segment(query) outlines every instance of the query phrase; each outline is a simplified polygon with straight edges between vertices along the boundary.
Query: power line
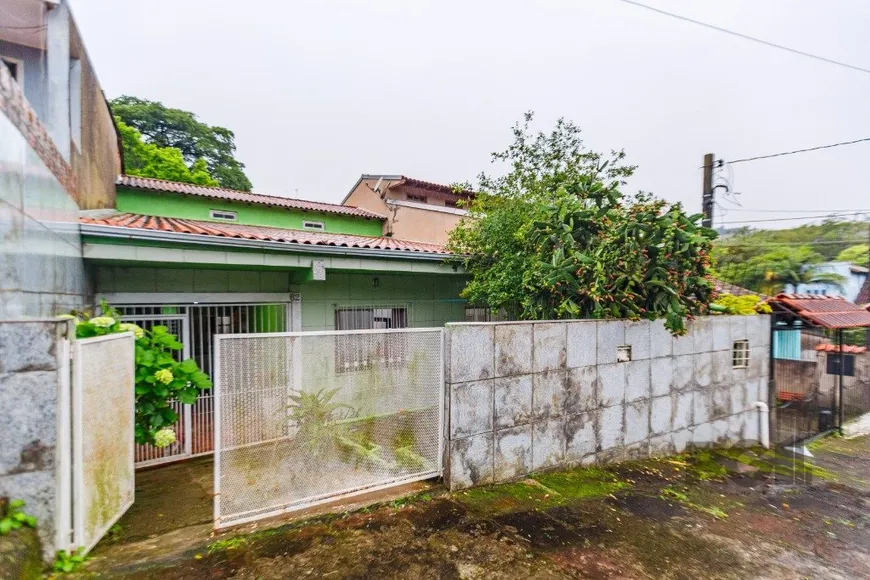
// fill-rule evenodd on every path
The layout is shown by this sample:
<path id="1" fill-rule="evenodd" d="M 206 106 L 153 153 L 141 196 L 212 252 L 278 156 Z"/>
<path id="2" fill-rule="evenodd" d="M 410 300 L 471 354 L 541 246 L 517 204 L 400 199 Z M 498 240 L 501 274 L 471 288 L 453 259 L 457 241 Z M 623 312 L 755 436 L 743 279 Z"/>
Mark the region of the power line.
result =
<path id="1" fill-rule="evenodd" d="M 870 69 L 857 66 L 788 47 L 747 35 L 731 30 L 700 21 L 663 10 L 632 0 L 619 0 L 619 1 L 655 12 L 664 15 L 701 26 L 737 37 L 806 57 L 858 71 L 866 73 L 870 73 Z"/>
<path id="2" fill-rule="evenodd" d="M 818 213 L 822 212 L 845 213 L 859 213 L 870 212 L 870 209 L 854 209 L 850 208 L 842 209 L 828 209 L 824 208 L 818 209 L 792 210 L 788 209 L 784 210 L 776 209 L 762 209 L 722 207 L 722 209 L 728 212 L 734 211 L 743 212 L 766 213 Z"/>
<path id="3" fill-rule="evenodd" d="M 739 163 L 747 162 L 778 157 L 832 148 L 851 145 L 870 141 L 870 137 L 841 142 L 825 145 L 789 151 L 766 155 L 744 158 L 731 161 L 726 162 L 731 165 Z"/>
<path id="4" fill-rule="evenodd" d="M 719 222 L 719 225 L 732 224 L 742 224 L 751 223 L 772 222 L 800 220 L 816 219 L 842 217 L 861 212 L 849 212 L 847 213 L 830 213 L 822 215 L 789 217 L 781 218 L 774 218 L 751 220 L 733 221 Z"/>
<path id="5" fill-rule="evenodd" d="M 836 245 L 847 244 L 851 245 L 866 244 L 868 239 L 842 240 L 817 240 L 802 242 L 789 242 L 785 241 L 781 242 L 774 241 L 764 242 L 732 242 L 733 239 L 742 239 L 739 237 L 733 238 L 725 237 L 717 240 L 720 243 L 720 247 L 744 247 L 767 246 L 805 246 L 828 245 Z"/>

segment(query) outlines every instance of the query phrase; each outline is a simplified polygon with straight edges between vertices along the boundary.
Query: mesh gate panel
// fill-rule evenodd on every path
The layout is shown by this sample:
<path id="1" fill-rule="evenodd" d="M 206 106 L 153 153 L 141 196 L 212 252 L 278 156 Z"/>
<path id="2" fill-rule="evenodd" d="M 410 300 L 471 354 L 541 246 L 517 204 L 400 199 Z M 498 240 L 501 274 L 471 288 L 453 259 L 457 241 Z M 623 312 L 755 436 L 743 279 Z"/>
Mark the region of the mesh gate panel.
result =
<path id="1" fill-rule="evenodd" d="M 87 550 L 96 544 L 108 529 L 132 503 L 134 498 L 134 340 L 132 334 L 118 334 L 74 341 L 73 360 L 74 376 L 72 393 L 73 475 L 73 498 L 74 544 Z"/>
<path id="2" fill-rule="evenodd" d="M 218 527 L 249 521 L 378 487 L 423 479 L 440 474 L 442 398 L 443 391 L 441 329 L 394 330 L 219 336 L 216 341 L 216 390 L 219 427 L 217 456 L 215 517 Z"/>

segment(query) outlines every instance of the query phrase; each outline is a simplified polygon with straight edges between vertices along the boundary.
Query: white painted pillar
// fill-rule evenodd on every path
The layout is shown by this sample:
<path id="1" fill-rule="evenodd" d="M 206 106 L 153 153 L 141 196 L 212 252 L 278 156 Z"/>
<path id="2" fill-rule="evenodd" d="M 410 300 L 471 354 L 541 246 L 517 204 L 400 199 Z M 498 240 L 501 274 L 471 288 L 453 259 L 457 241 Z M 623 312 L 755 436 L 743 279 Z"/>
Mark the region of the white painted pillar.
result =
<path id="1" fill-rule="evenodd" d="M 46 18 L 46 102 L 44 123 L 58 150 L 65 160 L 70 161 L 70 102 L 69 95 L 70 63 L 70 14 L 65 1 L 48 7 Z"/>

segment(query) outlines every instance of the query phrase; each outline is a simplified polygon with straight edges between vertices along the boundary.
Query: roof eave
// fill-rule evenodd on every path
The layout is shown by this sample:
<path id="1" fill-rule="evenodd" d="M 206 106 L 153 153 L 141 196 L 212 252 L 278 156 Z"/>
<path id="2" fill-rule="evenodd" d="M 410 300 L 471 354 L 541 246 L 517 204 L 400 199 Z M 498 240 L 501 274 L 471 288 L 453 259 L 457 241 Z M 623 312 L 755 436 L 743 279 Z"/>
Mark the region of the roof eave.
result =
<path id="1" fill-rule="evenodd" d="M 390 250 L 371 248 L 359 248 L 347 246 L 254 240 L 242 238 L 208 236 L 193 234 L 138 229 L 116 226 L 82 223 L 81 228 L 81 235 L 110 239 L 122 239 L 224 247 L 230 246 L 235 249 L 257 249 L 309 254 L 337 255 L 374 258 L 383 258 L 422 261 L 460 261 L 461 257 L 443 253 L 396 249 Z"/>

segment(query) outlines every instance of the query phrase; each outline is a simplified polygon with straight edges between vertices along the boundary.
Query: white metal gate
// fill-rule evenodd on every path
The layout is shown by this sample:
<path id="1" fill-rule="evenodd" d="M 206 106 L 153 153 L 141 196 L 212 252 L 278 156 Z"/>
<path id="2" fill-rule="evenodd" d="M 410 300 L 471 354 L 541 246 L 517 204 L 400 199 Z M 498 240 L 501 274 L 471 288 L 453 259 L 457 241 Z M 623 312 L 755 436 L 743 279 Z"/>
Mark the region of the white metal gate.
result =
<path id="1" fill-rule="evenodd" d="M 72 529 L 72 547 L 90 550 L 114 523 L 133 504 L 134 494 L 134 338 L 132 333 L 124 333 L 72 341 L 71 421 L 72 443 L 72 497 L 71 522 L 61 522 L 61 529 Z"/>
<path id="2" fill-rule="evenodd" d="M 117 309 L 123 314 L 122 319 L 148 329 L 159 324 L 168 326 L 171 332 L 177 335 L 184 345 L 184 351 L 178 355 L 182 358 L 193 358 L 205 374 L 213 375 L 213 336 L 217 334 L 254 333 L 269 331 L 282 331 L 290 328 L 291 309 L 284 303 L 229 303 L 225 304 L 154 304 L 120 305 Z M 136 445 L 136 467 L 144 467 L 212 453 L 214 437 L 214 391 L 202 391 L 194 405 L 184 405 L 176 401 L 171 404 L 180 417 L 175 427 L 177 438 L 175 443 L 163 449 L 148 445 Z"/>
<path id="3" fill-rule="evenodd" d="M 441 475 L 443 407 L 443 336 L 441 328 L 229 335 L 215 336 L 216 451 L 215 456 L 215 521 L 218 528 L 246 522 L 364 492 Z"/>

